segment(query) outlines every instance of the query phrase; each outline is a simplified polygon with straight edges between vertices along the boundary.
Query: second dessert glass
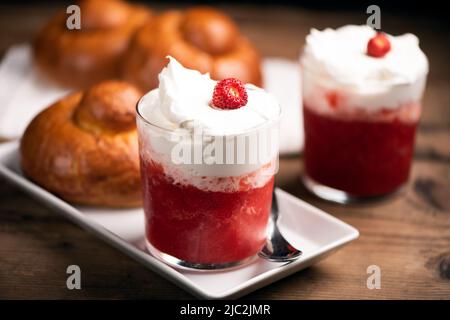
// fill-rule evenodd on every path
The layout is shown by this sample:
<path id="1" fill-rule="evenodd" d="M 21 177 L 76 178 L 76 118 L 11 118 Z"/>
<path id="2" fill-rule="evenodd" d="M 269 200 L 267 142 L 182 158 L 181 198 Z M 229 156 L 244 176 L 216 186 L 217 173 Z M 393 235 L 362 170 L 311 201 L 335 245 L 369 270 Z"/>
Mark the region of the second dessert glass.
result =
<path id="1" fill-rule="evenodd" d="M 421 112 L 421 100 L 425 85 L 428 68 L 427 59 L 418 46 L 418 39 L 411 34 L 395 37 L 378 34 L 376 41 L 392 41 L 392 48 L 388 45 L 384 56 L 371 56 L 366 52 L 369 40 L 376 35 L 375 31 L 366 26 L 346 26 L 336 30 L 328 29 L 323 31 L 313 30 L 307 39 L 307 44 L 301 60 L 303 68 L 303 99 L 305 142 L 304 153 L 305 165 L 304 184 L 311 192 L 324 199 L 344 203 L 379 198 L 393 193 L 400 189 L 407 183 L 414 149 L 415 135 Z"/>

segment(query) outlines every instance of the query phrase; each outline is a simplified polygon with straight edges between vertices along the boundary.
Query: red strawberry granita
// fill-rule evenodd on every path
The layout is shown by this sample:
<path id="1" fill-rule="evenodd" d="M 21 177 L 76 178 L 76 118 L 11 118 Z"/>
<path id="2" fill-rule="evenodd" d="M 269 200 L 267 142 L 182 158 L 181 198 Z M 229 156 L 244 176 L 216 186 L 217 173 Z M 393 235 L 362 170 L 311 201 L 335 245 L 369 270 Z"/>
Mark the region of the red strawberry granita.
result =
<path id="1" fill-rule="evenodd" d="M 278 161 L 278 125 L 280 110 L 274 98 L 263 90 L 251 85 L 244 85 L 237 79 L 227 79 L 217 82 L 196 71 L 187 69 L 171 58 L 169 63 L 159 76 L 160 84 L 158 88 L 145 95 L 138 104 L 138 125 L 147 245 L 150 252 L 167 263 L 178 266 L 200 269 L 216 269 L 238 265 L 253 258 L 261 249 L 265 242 L 274 182 Z"/>
<path id="2" fill-rule="evenodd" d="M 305 142 L 304 154 L 305 164 L 305 171 L 303 179 L 307 188 L 320 197 L 337 202 L 348 202 L 387 195 L 399 190 L 408 180 L 414 148 L 415 133 L 421 112 L 421 100 L 428 70 L 428 60 L 418 46 L 418 40 L 414 35 L 410 34 L 395 37 L 376 32 L 367 26 L 347 26 L 335 30 L 329 29 L 322 31 L 314 30 L 308 35 L 305 48 L 301 60 L 303 71 L 303 99 Z"/>

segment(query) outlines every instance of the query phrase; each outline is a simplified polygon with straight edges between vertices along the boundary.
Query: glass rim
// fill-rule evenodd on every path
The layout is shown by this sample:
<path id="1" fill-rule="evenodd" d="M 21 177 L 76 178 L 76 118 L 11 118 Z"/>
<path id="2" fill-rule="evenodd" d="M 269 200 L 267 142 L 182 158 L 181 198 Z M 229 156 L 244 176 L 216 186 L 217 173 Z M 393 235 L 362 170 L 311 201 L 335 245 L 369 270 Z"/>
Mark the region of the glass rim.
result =
<path id="1" fill-rule="evenodd" d="M 352 84 L 341 80 L 346 78 L 345 76 L 327 75 L 325 78 L 320 75 L 320 69 L 314 66 L 306 66 L 302 63 L 301 56 L 299 62 L 300 67 L 300 71 L 302 75 L 304 74 L 308 74 L 319 79 L 321 83 L 328 82 L 336 84 L 334 86 L 346 88 L 351 88 Z M 408 86 L 413 85 L 421 81 L 427 81 L 429 71 L 427 70 L 414 81 L 412 82 L 407 81 L 403 82 L 394 83 L 372 82 L 368 82 L 366 83 L 369 87 L 374 86 L 379 86 L 385 88 L 396 88 Z"/>
<path id="2" fill-rule="evenodd" d="M 241 130 L 231 134 L 217 134 L 211 136 L 232 136 L 243 135 L 260 129 L 278 122 L 278 124 L 280 120 L 282 115 L 282 110 L 281 106 L 277 101 L 278 112 L 275 118 L 269 119 L 265 122 L 252 127 Z M 173 134 L 175 130 L 176 130 L 181 128 L 170 129 L 159 125 L 152 122 L 144 117 L 142 113 L 140 112 L 139 107 L 143 99 L 149 94 L 160 89 L 156 88 L 151 90 L 142 96 L 138 101 L 135 108 L 136 110 L 137 119 L 140 119 L 144 124 L 158 129 L 165 132 Z"/>

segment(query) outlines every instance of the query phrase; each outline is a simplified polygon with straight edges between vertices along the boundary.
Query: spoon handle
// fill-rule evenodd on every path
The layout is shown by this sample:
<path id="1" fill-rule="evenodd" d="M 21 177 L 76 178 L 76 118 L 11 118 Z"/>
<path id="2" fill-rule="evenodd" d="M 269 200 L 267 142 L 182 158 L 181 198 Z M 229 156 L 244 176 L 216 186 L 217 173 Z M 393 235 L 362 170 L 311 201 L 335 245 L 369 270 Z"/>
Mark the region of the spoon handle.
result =
<path id="1" fill-rule="evenodd" d="M 265 245 L 259 253 L 259 256 L 267 260 L 277 262 L 285 262 L 292 261 L 298 258 L 303 252 L 294 247 L 284 238 L 279 229 L 277 223 L 278 222 L 279 210 L 276 194 L 274 189 L 273 193 L 272 204 L 271 216 L 269 222 L 267 239 Z"/>

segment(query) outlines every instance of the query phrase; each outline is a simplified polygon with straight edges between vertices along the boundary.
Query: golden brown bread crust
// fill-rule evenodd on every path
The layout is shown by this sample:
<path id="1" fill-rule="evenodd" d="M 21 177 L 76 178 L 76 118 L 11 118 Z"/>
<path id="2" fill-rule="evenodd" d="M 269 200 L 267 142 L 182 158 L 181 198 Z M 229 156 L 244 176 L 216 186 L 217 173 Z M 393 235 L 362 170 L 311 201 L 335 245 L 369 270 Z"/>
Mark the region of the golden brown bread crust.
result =
<path id="1" fill-rule="evenodd" d="M 122 72 L 124 78 L 140 87 L 145 91 L 158 87 L 158 74 L 167 63 L 166 55 L 171 55 L 186 67 L 199 70 L 203 73 L 209 72 L 212 78 L 218 80 L 230 77 L 236 77 L 246 83 L 251 83 L 260 86 L 262 82 L 259 53 L 239 32 L 233 21 L 226 15 L 216 10 L 205 7 L 198 7 L 183 11 L 169 11 L 148 22 L 141 28 L 135 34 L 126 55 Z"/>
<path id="2" fill-rule="evenodd" d="M 118 207 L 131 207 L 141 205 L 141 187 L 139 166 L 137 134 L 135 120 L 135 106 L 142 94 L 136 87 L 121 81 L 108 81 L 99 84 L 84 92 L 78 92 L 65 97 L 37 115 L 28 126 L 21 140 L 21 164 L 24 174 L 33 181 L 67 201 L 79 204 Z"/>
<path id="3" fill-rule="evenodd" d="M 142 7 L 128 4 L 120 0 L 80 0 L 79 4 L 81 12 L 81 30 L 69 30 L 66 26 L 67 13 L 63 11 L 55 15 L 40 32 L 34 42 L 34 53 L 35 61 L 40 71 L 51 79 L 65 86 L 80 88 L 85 88 L 100 81 L 120 77 L 120 64 L 124 54 L 129 45 L 130 40 L 135 31 L 151 18 L 151 11 Z"/>

